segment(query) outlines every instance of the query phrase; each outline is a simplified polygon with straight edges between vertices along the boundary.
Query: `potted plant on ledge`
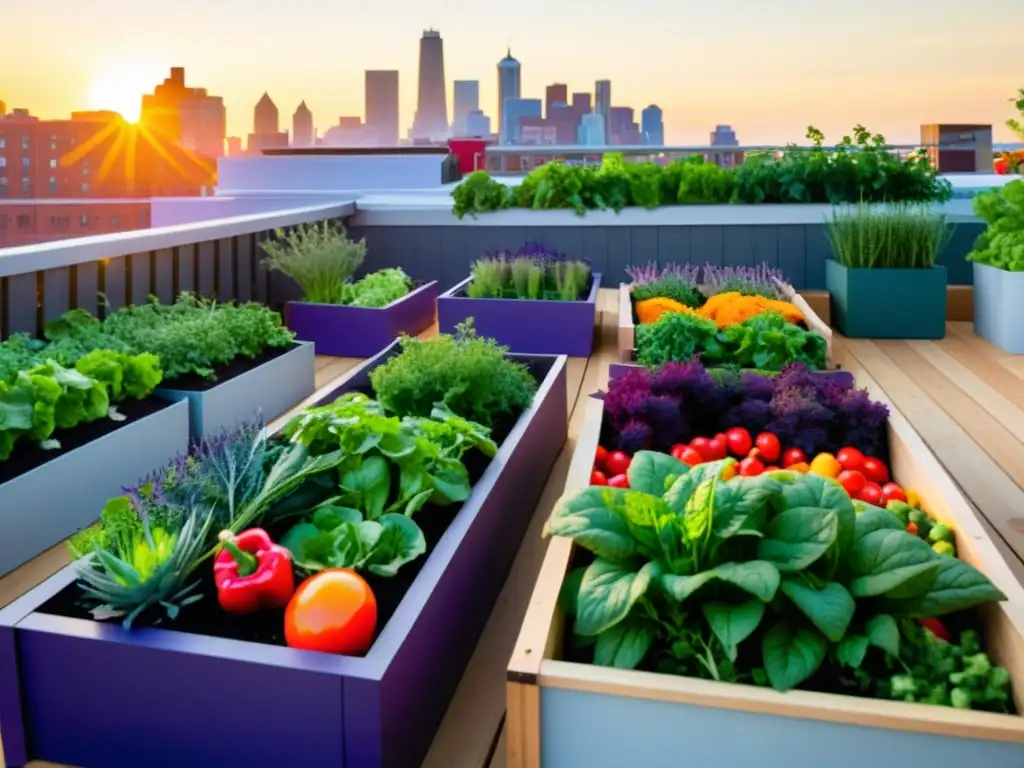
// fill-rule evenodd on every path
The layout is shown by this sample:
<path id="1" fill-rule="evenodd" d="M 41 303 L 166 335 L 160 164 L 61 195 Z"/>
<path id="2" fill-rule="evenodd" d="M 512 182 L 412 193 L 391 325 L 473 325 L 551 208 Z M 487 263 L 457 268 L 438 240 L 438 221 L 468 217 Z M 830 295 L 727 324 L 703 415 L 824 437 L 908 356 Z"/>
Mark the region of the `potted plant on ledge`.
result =
<path id="1" fill-rule="evenodd" d="M 947 275 L 945 267 L 936 264 L 939 255 L 951 236 L 952 228 L 944 215 L 924 206 L 905 204 L 873 206 L 862 203 L 854 206 L 837 208 L 827 226 L 827 234 L 833 249 L 833 258 L 826 261 L 826 287 L 832 297 L 835 327 L 849 338 L 937 339 L 945 336 L 947 293 Z"/>
<path id="2" fill-rule="evenodd" d="M 1024 353 L 1024 244 L 1024 181 L 1014 181 L 1001 188 L 976 196 L 973 201 L 973 211 L 989 225 L 978 238 L 973 251 L 966 256 L 973 263 L 974 330 L 976 334 L 1008 352 L 1016 354 Z"/>
<path id="3" fill-rule="evenodd" d="M 354 242 L 347 237 L 344 228 L 323 222 L 318 224 L 302 225 L 288 232 L 276 230 L 277 239 L 263 244 L 268 269 L 279 271 L 291 278 L 303 292 L 302 301 L 285 302 L 285 324 L 299 340 L 315 342 L 315 354 L 345 357 L 371 357 L 386 347 L 402 334 L 417 335 L 434 323 L 438 290 L 434 281 L 418 285 L 400 269 L 390 268 L 370 273 L 354 282 L 352 276 L 364 261 L 366 252 L 365 240 Z"/>

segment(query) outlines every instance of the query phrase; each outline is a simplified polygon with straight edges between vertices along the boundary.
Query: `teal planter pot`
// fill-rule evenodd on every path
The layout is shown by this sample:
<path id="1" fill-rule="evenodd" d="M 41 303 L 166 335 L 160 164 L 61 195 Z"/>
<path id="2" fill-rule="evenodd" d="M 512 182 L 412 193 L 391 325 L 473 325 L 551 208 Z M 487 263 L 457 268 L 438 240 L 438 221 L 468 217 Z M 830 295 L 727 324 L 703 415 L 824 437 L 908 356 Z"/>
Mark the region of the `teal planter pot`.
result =
<path id="1" fill-rule="evenodd" d="M 913 339 L 939 339 L 945 337 L 947 309 L 947 273 L 945 267 L 935 266 L 929 269 L 875 269 L 847 268 L 830 258 L 825 265 L 826 288 L 831 295 L 833 324 L 844 335 L 850 338 Z"/>

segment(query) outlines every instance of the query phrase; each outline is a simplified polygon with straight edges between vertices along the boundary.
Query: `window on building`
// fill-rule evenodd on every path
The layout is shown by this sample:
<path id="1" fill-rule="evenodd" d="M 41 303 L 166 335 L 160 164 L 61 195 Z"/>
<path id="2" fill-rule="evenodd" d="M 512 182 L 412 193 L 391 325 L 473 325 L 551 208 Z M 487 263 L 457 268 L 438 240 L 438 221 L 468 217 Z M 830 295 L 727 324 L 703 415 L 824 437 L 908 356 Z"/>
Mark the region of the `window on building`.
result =
<path id="1" fill-rule="evenodd" d="M 30 145 L 30 139 L 28 135 L 22 135 L 21 140 L 21 146 L 23 151 L 29 149 Z"/>
<path id="2" fill-rule="evenodd" d="M 89 217 L 86 213 L 80 216 L 80 226 L 84 228 L 88 227 L 89 223 Z"/>
<path id="3" fill-rule="evenodd" d="M 8 190 L 8 182 L 6 177 L 0 176 L 0 194 L 6 195 Z"/>
<path id="4" fill-rule="evenodd" d="M 110 222 L 112 227 L 119 227 L 119 219 L 118 215 L 114 214 L 110 218 Z"/>
<path id="5" fill-rule="evenodd" d="M 6 138 L 2 136 L 0 136 L 0 149 L 5 149 L 6 147 Z"/>
<path id="6" fill-rule="evenodd" d="M 7 160 L 5 156 L 0 156 L 0 168 L 6 168 L 7 164 Z"/>
<path id="7" fill-rule="evenodd" d="M 49 190 L 50 194 L 56 194 L 58 190 L 58 185 L 56 177 L 49 177 Z"/>
<path id="8" fill-rule="evenodd" d="M 58 162 L 56 159 L 52 158 L 49 161 L 49 168 L 54 169 L 58 167 Z"/>
<path id="9" fill-rule="evenodd" d="M 26 177 L 22 177 L 22 194 L 26 195 L 30 194 L 31 190 L 31 180 Z"/>
<path id="10" fill-rule="evenodd" d="M 28 157 L 22 157 L 22 166 L 26 168 L 30 167 L 30 158 Z"/>
<path id="11" fill-rule="evenodd" d="M 20 229 L 26 229 L 31 227 L 31 216 L 27 214 L 18 214 L 17 217 L 17 227 Z"/>
<path id="12" fill-rule="evenodd" d="M 81 170 L 82 175 L 85 176 L 89 175 L 89 168 L 83 166 Z"/>
<path id="13" fill-rule="evenodd" d="M 50 147 L 52 151 L 56 151 L 58 146 L 57 139 L 57 135 L 51 135 L 50 140 Z"/>
<path id="14" fill-rule="evenodd" d="M 82 193 L 88 193 L 90 188 L 88 182 L 83 182 L 81 185 L 81 189 Z"/>

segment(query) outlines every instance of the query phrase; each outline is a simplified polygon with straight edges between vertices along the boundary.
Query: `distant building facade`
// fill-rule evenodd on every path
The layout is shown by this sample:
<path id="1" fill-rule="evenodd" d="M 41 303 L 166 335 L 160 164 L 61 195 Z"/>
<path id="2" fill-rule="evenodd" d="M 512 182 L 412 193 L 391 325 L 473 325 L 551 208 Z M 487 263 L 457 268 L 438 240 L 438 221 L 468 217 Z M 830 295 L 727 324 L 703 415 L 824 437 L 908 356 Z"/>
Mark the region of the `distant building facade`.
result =
<path id="1" fill-rule="evenodd" d="M 507 54 L 497 65 L 498 81 L 498 130 L 500 143 L 512 143 L 511 136 L 506 134 L 506 128 L 505 107 L 507 101 L 520 99 L 521 94 L 521 67 L 519 62 L 512 56 L 509 48 Z"/>
<path id="2" fill-rule="evenodd" d="M 399 102 L 399 72 L 395 70 L 366 70 L 364 82 L 364 112 L 366 125 L 369 131 L 373 132 L 381 146 L 398 146 L 400 137 Z"/>
<path id="3" fill-rule="evenodd" d="M 453 108 L 452 135 L 457 137 L 467 135 L 467 117 L 472 113 L 479 110 L 479 80 L 455 80 L 453 84 Z"/>
<path id="4" fill-rule="evenodd" d="M 643 144 L 651 146 L 664 146 L 665 142 L 663 118 L 662 110 L 657 105 L 650 105 L 641 112 L 641 131 L 643 140 Z"/>

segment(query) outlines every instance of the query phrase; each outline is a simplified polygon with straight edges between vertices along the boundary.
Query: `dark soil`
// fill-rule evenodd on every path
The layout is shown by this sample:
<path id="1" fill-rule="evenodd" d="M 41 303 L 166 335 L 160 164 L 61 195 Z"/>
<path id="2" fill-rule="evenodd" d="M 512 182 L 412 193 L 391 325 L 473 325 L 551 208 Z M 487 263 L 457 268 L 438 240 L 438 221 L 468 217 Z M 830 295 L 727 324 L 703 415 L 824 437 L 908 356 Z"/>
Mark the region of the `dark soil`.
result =
<path id="1" fill-rule="evenodd" d="M 238 357 L 229 363 L 214 367 L 214 375 L 210 378 L 204 378 L 195 374 L 188 374 L 161 382 L 160 388 L 187 391 L 205 391 L 250 371 L 293 350 L 298 345 L 294 344 L 286 347 L 276 348 L 269 348 L 255 358 Z"/>
<path id="2" fill-rule="evenodd" d="M 138 627 L 160 625 L 173 630 L 223 638 L 284 646 L 283 611 L 265 611 L 243 617 L 226 614 L 219 606 L 211 568 L 202 565 L 203 578 L 198 592 L 202 599 L 183 608 L 175 620 L 169 622 L 161 609 L 148 612 L 139 617 L 132 626 Z M 427 554 L 402 567 L 393 579 L 364 574 L 376 597 L 378 613 L 377 634 L 382 631 L 450 524 L 461 510 L 462 504 L 443 507 L 428 505 L 416 513 L 415 519 L 423 531 L 427 542 Z M 39 608 L 38 612 L 72 618 L 91 620 L 92 616 L 82 603 L 77 585 L 71 584 Z M 474 450 L 463 458 L 474 486 L 490 464 L 490 459 Z M 519 415 L 502 418 L 492 428 L 492 437 L 500 446 L 515 426 Z M 552 365 L 551 359 L 527 363 L 538 383 L 542 382 Z M 279 527 L 269 527 L 269 533 L 276 540 L 299 520 L 292 518 Z M 296 573 L 297 584 L 307 574 Z M 372 398 L 373 392 L 367 387 L 363 392 Z M 118 623 L 117 618 L 108 623 Z"/>
<path id="3" fill-rule="evenodd" d="M 58 430 L 51 437 L 60 443 L 60 449 L 46 450 L 23 440 L 17 443 L 13 455 L 6 461 L 0 462 L 0 484 L 9 481 L 106 435 L 170 406 L 172 403 L 151 396 L 141 401 L 131 400 L 117 404 L 117 410 L 127 419 L 120 421 L 104 418 L 66 430 Z"/>

